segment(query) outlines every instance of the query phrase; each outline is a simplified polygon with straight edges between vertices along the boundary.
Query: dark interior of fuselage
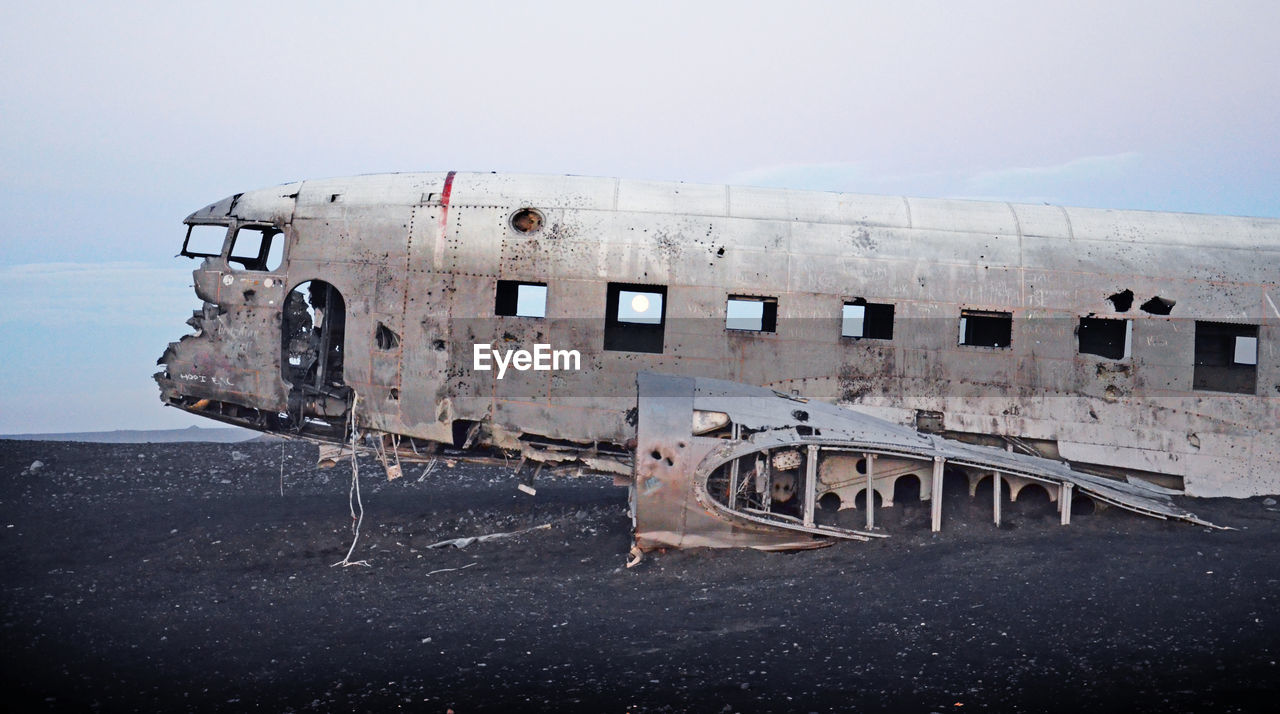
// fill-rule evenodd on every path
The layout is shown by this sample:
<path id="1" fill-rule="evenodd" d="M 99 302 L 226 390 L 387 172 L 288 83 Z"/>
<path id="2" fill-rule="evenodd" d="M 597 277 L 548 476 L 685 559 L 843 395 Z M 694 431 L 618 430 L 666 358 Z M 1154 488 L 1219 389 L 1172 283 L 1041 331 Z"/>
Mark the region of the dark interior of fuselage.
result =
<path id="1" fill-rule="evenodd" d="M 344 382 L 343 370 L 344 356 L 345 302 L 339 291 L 326 281 L 314 280 L 299 284 L 286 296 L 282 317 L 282 377 L 290 386 L 288 412 L 299 424 L 308 416 L 334 416 L 334 407 L 345 406 L 350 391 Z"/>

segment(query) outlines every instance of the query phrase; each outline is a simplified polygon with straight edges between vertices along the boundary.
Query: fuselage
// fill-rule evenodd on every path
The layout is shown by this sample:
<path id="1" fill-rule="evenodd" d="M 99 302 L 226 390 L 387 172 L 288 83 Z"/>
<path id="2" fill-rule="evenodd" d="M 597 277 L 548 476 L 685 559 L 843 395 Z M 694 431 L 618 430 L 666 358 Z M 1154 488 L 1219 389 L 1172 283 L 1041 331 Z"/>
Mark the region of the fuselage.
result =
<path id="1" fill-rule="evenodd" d="M 1249 495 L 1280 492 L 1279 220 L 588 178 L 449 172 L 382 175 L 300 182 L 236 195 L 195 212 L 185 223 L 226 234 L 218 249 L 185 251 L 201 258 L 194 285 L 205 305 L 193 321 L 198 333 L 170 346 L 157 377 L 166 403 L 247 426 L 328 438 L 345 433 L 353 401 L 360 428 L 424 441 L 516 451 L 622 446 L 635 435 L 636 374 L 650 372 L 726 379 L 849 406 L 895 422 L 975 440 L 1008 442 L 1077 464 L 1160 479 L 1193 495 Z"/>

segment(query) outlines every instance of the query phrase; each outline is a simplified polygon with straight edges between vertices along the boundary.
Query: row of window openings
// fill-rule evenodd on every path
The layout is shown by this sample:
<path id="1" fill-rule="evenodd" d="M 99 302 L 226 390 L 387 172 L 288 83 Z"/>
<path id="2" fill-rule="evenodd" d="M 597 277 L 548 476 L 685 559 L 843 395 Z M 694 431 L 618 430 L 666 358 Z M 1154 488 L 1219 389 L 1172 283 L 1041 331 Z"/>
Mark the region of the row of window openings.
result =
<path id="1" fill-rule="evenodd" d="M 280 266 L 283 242 L 281 231 L 271 227 L 242 226 L 235 230 L 227 260 L 243 265 L 245 269 L 274 271 Z M 1117 360 L 1127 359 L 1131 353 L 1132 324 L 1130 320 L 1084 317 L 1079 321 L 1079 352 Z M 664 311 L 665 288 L 658 290 L 652 286 L 636 285 L 626 289 L 619 285 L 615 294 L 611 285 L 611 311 L 617 323 L 660 325 Z M 893 305 L 872 303 L 857 299 L 842 306 L 841 337 L 891 340 L 893 335 Z M 1012 319 L 1010 313 L 965 310 L 960 315 L 958 345 L 1004 348 L 1011 346 Z M 772 297 L 728 296 L 725 329 L 748 332 L 777 332 L 777 299 Z M 499 280 L 495 309 L 496 315 L 541 318 L 545 317 L 547 290 L 546 284 Z M 220 256 L 228 230 L 223 226 L 195 225 L 190 228 L 184 252 L 195 255 Z M 1238 326 L 1246 329 L 1242 334 L 1214 335 L 1212 341 L 1230 340 L 1231 361 L 1225 364 L 1256 365 L 1256 326 Z M 1224 349 L 1214 343 L 1207 350 L 1220 362 Z M 1150 312 L 1168 315 L 1168 310 L 1156 311 L 1144 306 Z"/>
<path id="2" fill-rule="evenodd" d="M 1196 321 L 1194 389 L 1250 393 L 1255 392 L 1257 353 L 1257 325 Z M 659 286 L 611 283 L 608 288 L 606 309 L 605 350 L 662 353 L 666 288 Z M 1079 352 L 1114 360 L 1127 360 L 1132 354 L 1132 320 L 1081 316 L 1077 333 Z M 888 340 L 893 339 L 894 306 L 857 299 L 843 304 L 840 336 L 848 338 Z M 1005 312 L 961 310 L 957 344 L 976 347 L 1009 348 L 1012 340 L 1012 313 Z M 725 329 L 742 332 L 777 332 L 777 298 L 729 295 L 726 304 Z M 540 283 L 499 280 L 494 314 L 501 316 L 545 318 L 547 285 Z"/>
<path id="3" fill-rule="evenodd" d="M 1253 392 L 1256 379 L 1257 326 L 1196 321 L 1194 388 Z M 662 353 L 666 288 L 644 285 L 610 284 L 607 310 L 611 317 L 606 327 L 606 349 Z M 1116 360 L 1129 359 L 1132 347 L 1132 321 L 1124 319 L 1081 317 L 1077 334 L 1079 352 Z M 277 228 L 241 226 L 235 232 L 227 258 L 252 270 L 273 270 L 279 267 L 284 238 Z M 841 337 L 892 340 L 894 306 L 856 299 L 842 306 Z M 962 310 L 959 322 L 958 345 L 1004 348 L 1011 346 L 1012 320 L 1011 313 Z M 725 329 L 743 332 L 777 332 L 777 298 L 732 295 L 727 298 Z M 496 315 L 541 318 L 546 316 L 546 284 L 499 280 L 495 308 Z M 183 252 L 214 256 L 221 254 L 227 231 L 221 226 L 192 226 Z"/>
<path id="4" fill-rule="evenodd" d="M 610 284 L 607 310 L 612 322 L 645 325 L 661 325 L 665 314 L 665 288 L 643 285 Z M 547 286 L 542 283 L 498 280 L 494 315 L 535 318 L 546 318 Z M 730 295 L 727 299 L 725 329 L 748 332 L 777 332 L 777 298 Z M 844 305 L 842 319 L 842 336 L 892 340 L 893 305 L 875 304 L 859 299 Z"/>
<path id="5" fill-rule="evenodd" d="M 1253 393 L 1256 387 L 1257 325 L 1196 321 L 1194 389 Z M 665 287 L 614 283 L 609 285 L 605 349 L 657 353 L 663 350 L 662 328 L 665 317 Z M 243 265 L 245 269 L 274 271 L 280 266 L 284 235 L 273 227 L 240 226 L 233 235 L 227 260 Z M 1128 360 L 1132 347 L 1132 321 L 1124 319 L 1081 317 L 1077 333 L 1079 352 L 1116 360 Z M 842 305 L 841 337 L 892 340 L 894 306 L 857 299 Z M 1011 347 L 1012 313 L 962 310 L 959 322 L 958 345 L 1005 348 Z M 725 329 L 743 332 L 777 332 L 777 298 L 732 295 L 727 298 Z M 498 280 L 495 315 L 544 318 L 546 313 L 546 284 Z M 225 227 L 193 225 L 189 230 L 183 254 L 217 256 L 222 253 L 228 232 Z M 387 339 L 379 333 L 380 345 Z"/>
<path id="6" fill-rule="evenodd" d="M 1257 326 L 1196 321 L 1194 389 L 1253 393 L 1256 385 Z M 605 349 L 662 353 L 666 287 L 614 283 L 609 285 Z M 280 230 L 270 227 L 240 226 L 234 233 L 227 259 L 251 270 L 276 270 L 280 265 L 284 240 Z M 1132 347 L 1132 321 L 1082 316 L 1077 333 L 1079 352 L 1116 360 L 1129 359 Z M 855 300 L 842 305 L 841 337 L 889 340 L 893 338 L 893 305 Z M 962 310 L 959 322 L 958 345 L 1000 348 L 1011 347 L 1012 321 L 1011 313 Z M 746 332 L 777 332 L 777 298 L 732 295 L 727 298 L 725 329 Z M 499 280 L 494 314 L 505 316 L 544 318 L 546 313 L 546 284 Z M 193 255 L 220 256 L 228 233 L 223 226 L 191 226 L 182 252 Z"/>

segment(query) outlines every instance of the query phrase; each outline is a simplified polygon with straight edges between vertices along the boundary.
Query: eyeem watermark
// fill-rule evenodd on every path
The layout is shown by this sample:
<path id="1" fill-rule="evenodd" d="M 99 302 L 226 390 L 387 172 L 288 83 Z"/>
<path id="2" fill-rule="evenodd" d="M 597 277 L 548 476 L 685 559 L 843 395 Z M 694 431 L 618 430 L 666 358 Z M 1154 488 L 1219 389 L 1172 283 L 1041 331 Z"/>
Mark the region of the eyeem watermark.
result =
<path id="1" fill-rule="evenodd" d="M 488 344 L 473 344 L 473 369 L 479 371 L 490 371 L 497 366 L 497 379 L 502 379 L 508 367 L 521 371 L 580 370 L 580 353 L 576 350 L 552 350 L 549 344 L 535 344 L 532 351 L 523 349 L 513 350 L 497 350 Z"/>

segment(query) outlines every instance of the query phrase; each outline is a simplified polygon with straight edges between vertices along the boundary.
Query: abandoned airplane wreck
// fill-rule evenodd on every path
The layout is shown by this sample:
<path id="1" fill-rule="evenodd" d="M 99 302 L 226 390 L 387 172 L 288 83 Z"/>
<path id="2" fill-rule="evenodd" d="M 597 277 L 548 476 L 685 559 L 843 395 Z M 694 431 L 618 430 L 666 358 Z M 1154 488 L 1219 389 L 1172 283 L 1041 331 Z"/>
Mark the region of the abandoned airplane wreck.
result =
<path id="1" fill-rule="evenodd" d="M 612 474 L 630 489 L 637 548 L 745 546 L 782 549 L 877 537 L 875 500 L 891 507 L 894 482 L 916 478 L 939 529 L 943 469 L 962 471 L 973 485 L 991 478 L 997 523 L 1003 489 L 1045 488 L 1067 524 L 1076 497 L 1153 516 L 1203 523 L 1173 501 L 1174 495 L 1239 497 L 1280 492 L 1280 361 L 1277 349 L 1280 220 L 811 192 L 590 178 L 447 172 L 382 175 L 300 182 L 235 195 L 190 214 L 182 254 L 196 259 L 194 332 L 169 345 L 156 376 L 164 403 L 212 419 L 331 445 L 369 443 L 388 463 L 442 456 L 517 465 L 525 475 L 549 468 Z M 829 522 L 826 513 L 856 509 L 861 497 L 866 521 L 855 530 Z"/>

